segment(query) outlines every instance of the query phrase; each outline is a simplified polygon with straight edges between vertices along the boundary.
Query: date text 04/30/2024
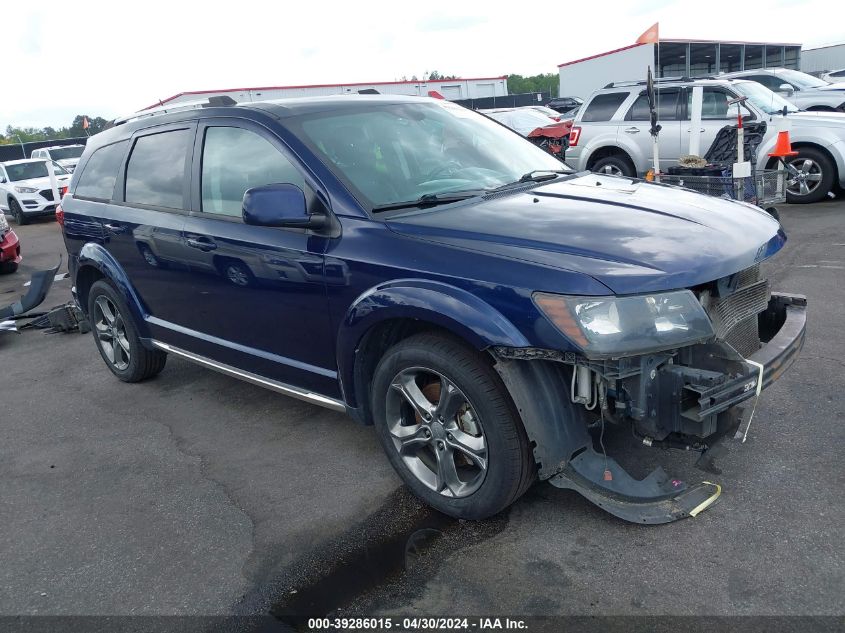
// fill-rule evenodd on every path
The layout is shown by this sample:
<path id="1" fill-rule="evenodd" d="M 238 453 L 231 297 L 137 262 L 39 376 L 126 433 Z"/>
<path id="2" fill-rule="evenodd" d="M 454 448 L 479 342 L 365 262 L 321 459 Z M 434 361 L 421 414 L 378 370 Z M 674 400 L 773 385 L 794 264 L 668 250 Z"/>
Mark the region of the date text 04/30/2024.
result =
<path id="1" fill-rule="evenodd" d="M 524 630 L 528 628 L 526 622 L 520 619 L 490 617 L 466 618 L 422 617 L 404 618 L 372 618 L 313 618 L 308 620 L 308 629 L 313 631 L 332 630 L 363 630 L 431 631 L 450 630 Z"/>

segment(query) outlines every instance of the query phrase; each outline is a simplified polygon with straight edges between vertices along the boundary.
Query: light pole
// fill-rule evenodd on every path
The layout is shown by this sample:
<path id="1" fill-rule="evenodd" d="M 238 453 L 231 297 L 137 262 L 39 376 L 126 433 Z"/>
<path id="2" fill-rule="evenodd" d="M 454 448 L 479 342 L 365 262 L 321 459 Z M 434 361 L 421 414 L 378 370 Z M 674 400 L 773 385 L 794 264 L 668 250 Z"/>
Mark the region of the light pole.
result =
<path id="1" fill-rule="evenodd" d="M 20 145 L 22 150 L 23 157 L 24 159 L 28 158 L 26 156 L 24 144 L 20 136 L 16 135 L 15 135 Z"/>

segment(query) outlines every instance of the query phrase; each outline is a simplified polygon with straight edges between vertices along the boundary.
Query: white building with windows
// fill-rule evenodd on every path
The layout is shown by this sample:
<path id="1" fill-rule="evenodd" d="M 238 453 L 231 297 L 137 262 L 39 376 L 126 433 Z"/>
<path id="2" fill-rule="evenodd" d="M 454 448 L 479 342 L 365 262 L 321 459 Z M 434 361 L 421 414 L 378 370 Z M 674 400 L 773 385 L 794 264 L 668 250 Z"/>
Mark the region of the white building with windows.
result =
<path id="1" fill-rule="evenodd" d="M 657 77 L 691 77 L 753 69 L 777 67 L 798 69 L 801 63 L 801 45 L 793 43 L 772 43 L 701 40 L 662 39 L 657 43 L 635 44 L 564 63 L 558 65 L 559 75 L 560 95 L 578 97 L 585 99 L 593 92 L 612 82 L 645 80 L 649 65 Z"/>
<path id="2" fill-rule="evenodd" d="M 366 83 L 324 84 L 292 86 L 256 87 L 192 91 L 180 93 L 148 106 L 170 105 L 215 96 L 228 96 L 239 102 L 259 101 L 297 97 L 337 95 L 376 91 L 380 94 L 389 94 L 419 96 L 429 96 L 434 92 L 449 100 L 474 99 L 508 95 L 507 76 L 466 78 L 443 80 L 376 82 Z"/>

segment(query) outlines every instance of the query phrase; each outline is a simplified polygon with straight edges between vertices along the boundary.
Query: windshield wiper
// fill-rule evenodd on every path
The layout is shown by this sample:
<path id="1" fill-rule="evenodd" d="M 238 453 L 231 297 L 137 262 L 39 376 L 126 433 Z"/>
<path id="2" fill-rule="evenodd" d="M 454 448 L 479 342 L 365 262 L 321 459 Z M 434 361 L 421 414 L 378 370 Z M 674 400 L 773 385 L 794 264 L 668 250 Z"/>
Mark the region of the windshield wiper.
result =
<path id="1" fill-rule="evenodd" d="M 528 182 L 542 182 L 555 179 L 561 174 L 571 173 L 570 170 L 537 169 L 524 174 L 517 180 L 497 187 L 491 190 L 493 192 L 505 190 Z"/>
<path id="2" fill-rule="evenodd" d="M 417 207 L 421 208 L 440 205 L 464 200 L 481 195 L 486 192 L 480 191 L 449 192 L 430 194 L 425 194 L 416 200 L 390 203 L 383 204 L 372 207 L 372 212 L 377 212 Z"/>

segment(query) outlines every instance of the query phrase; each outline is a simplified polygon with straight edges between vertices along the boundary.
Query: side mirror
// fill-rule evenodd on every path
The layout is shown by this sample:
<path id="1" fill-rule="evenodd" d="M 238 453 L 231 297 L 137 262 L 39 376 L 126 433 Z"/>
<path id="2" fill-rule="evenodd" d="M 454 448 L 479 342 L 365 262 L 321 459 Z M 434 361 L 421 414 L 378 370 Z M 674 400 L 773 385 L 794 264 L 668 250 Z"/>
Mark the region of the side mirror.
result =
<path id="1" fill-rule="evenodd" d="M 789 84 L 785 83 L 780 85 L 778 90 L 787 94 L 787 96 L 791 96 L 794 92 L 794 87 Z"/>
<path id="2" fill-rule="evenodd" d="M 319 229 L 326 225 L 327 220 L 326 216 L 308 213 L 304 192 L 296 185 L 285 183 L 260 186 L 247 190 L 243 196 L 242 216 L 245 223 L 250 225 L 276 227 Z"/>

